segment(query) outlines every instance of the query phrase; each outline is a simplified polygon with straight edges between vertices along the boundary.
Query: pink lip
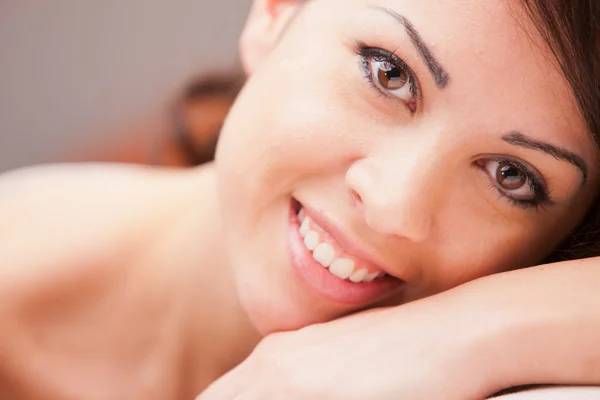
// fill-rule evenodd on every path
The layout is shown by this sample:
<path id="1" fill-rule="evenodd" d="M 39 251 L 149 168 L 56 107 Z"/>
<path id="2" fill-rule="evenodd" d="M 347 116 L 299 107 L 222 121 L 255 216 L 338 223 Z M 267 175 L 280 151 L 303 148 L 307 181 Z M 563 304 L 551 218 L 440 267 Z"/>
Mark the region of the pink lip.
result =
<path id="1" fill-rule="evenodd" d="M 302 205 L 304 212 L 312 220 L 326 231 L 329 235 L 346 253 L 363 260 L 371 266 L 370 271 L 378 271 L 391 275 L 380 263 L 376 262 L 374 257 L 362 248 L 347 238 L 343 231 L 328 219 L 321 213 L 317 212 L 310 207 Z"/>
<path id="2" fill-rule="evenodd" d="M 345 305 L 356 307 L 365 306 L 389 295 L 399 289 L 405 282 L 389 275 L 371 282 L 354 283 L 337 277 L 332 274 L 312 257 L 312 253 L 307 249 L 299 232 L 300 223 L 297 214 L 297 206 L 292 202 L 289 213 L 288 236 L 288 244 L 292 268 L 305 284 L 316 293 L 331 301 Z M 347 240 L 338 228 L 322 217 L 305 208 L 305 212 L 309 212 L 310 217 L 333 237 L 347 252 L 370 262 L 369 256 L 365 257 L 362 251 Z M 373 264 L 376 269 L 385 272 L 383 269 Z"/>

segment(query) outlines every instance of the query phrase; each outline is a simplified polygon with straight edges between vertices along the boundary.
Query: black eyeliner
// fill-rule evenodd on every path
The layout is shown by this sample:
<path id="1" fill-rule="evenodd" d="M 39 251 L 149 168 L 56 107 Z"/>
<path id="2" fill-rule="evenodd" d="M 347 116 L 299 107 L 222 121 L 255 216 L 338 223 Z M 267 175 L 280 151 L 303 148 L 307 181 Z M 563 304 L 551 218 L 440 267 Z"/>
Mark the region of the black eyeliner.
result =
<path id="1" fill-rule="evenodd" d="M 526 176 L 528 185 L 533 193 L 534 197 L 526 200 L 515 198 L 499 187 L 497 182 L 493 177 L 489 176 L 493 186 L 498 192 L 500 196 L 505 198 L 510 201 L 513 205 L 526 209 L 532 207 L 539 208 L 549 204 L 555 204 L 549 196 L 549 195 L 546 183 L 543 179 L 539 177 L 537 173 L 532 171 L 532 169 L 522 162 L 512 158 L 496 157 L 498 158 L 491 158 L 500 165 L 507 164 L 515 166 Z"/>
<path id="2" fill-rule="evenodd" d="M 372 72 L 369 66 L 369 60 L 372 59 L 379 62 L 387 62 L 400 69 L 408 75 L 410 87 L 410 91 L 415 102 L 420 99 L 421 95 L 420 87 L 415 73 L 402 59 L 393 52 L 377 47 L 369 46 L 362 42 L 357 42 L 354 48 L 354 52 L 361 57 L 361 68 L 368 82 L 385 97 L 392 97 L 378 86 L 374 80 Z"/>
<path id="3" fill-rule="evenodd" d="M 507 159 L 501 162 L 513 164 L 523 171 L 526 175 L 528 183 L 533 192 L 535 196 L 533 200 L 523 200 L 515 199 L 515 200 L 527 203 L 533 205 L 539 205 L 545 203 L 553 204 L 548 194 L 548 190 L 546 185 L 544 181 L 535 173 L 531 171 L 531 169 L 521 162 L 517 160 L 512 159 Z"/>

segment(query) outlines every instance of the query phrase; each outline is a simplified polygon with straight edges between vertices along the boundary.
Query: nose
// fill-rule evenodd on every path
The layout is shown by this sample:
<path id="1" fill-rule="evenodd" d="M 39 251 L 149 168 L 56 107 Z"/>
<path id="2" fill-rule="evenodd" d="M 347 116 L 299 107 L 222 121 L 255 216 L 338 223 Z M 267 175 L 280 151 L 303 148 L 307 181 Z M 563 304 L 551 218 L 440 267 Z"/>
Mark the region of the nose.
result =
<path id="1" fill-rule="evenodd" d="M 437 187 L 442 174 L 437 174 L 434 168 L 426 164 L 430 160 L 422 154 L 409 152 L 405 150 L 400 153 L 392 154 L 378 154 L 355 161 L 348 170 L 345 177 L 346 184 L 364 215 L 367 225 L 373 230 L 382 234 L 398 236 L 416 242 L 424 242 L 430 235 L 434 221 Z"/>

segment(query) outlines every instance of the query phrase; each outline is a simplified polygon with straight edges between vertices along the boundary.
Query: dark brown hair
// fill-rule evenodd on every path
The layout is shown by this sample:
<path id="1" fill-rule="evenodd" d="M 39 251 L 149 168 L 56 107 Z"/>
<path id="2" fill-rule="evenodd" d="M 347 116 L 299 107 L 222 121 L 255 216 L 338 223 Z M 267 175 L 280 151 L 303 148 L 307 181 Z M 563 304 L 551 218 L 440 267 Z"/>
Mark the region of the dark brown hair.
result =
<path id="1" fill-rule="evenodd" d="M 552 51 L 555 61 L 569 84 L 589 133 L 600 150 L 600 0 L 521 0 L 527 12 Z M 581 225 L 552 255 L 550 261 L 557 261 L 600 256 L 600 201 L 596 200 L 595 204 L 588 213 Z M 589 183 L 598 185 L 597 180 Z"/>
<path id="2" fill-rule="evenodd" d="M 570 86 L 582 117 L 590 134 L 600 150 L 600 0 L 519 0 L 521 4 L 550 48 L 557 66 L 561 71 Z M 554 252 L 548 261 L 556 261 L 600 256 L 600 200 L 597 200 L 578 229 Z M 191 84 L 181 101 L 187 101 L 195 98 L 225 95 L 233 100 L 242 86 L 243 78 L 242 73 L 217 78 L 205 78 Z M 208 161 L 214 156 L 214 146 L 208 149 L 198 149 L 193 146 L 182 122 L 178 121 L 180 140 L 182 144 L 190 154 L 190 159 Z M 599 184 L 592 180 L 590 184 Z M 214 132 L 216 140 L 218 132 Z"/>
<path id="3" fill-rule="evenodd" d="M 228 73 L 212 73 L 190 81 L 176 102 L 172 110 L 172 117 L 174 132 L 174 140 L 189 165 L 197 165 L 213 161 L 220 129 L 214 132 L 203 132 L 203 137 L 213 137 L 208 143 L 197 144 L 197 132 L 193 132 L 186 115 L 186 107 L 199 100 L 219 100 L 232 105 L 243 85 L 245 80 L 244 74 L 239 71 L 232 71 Z"/>

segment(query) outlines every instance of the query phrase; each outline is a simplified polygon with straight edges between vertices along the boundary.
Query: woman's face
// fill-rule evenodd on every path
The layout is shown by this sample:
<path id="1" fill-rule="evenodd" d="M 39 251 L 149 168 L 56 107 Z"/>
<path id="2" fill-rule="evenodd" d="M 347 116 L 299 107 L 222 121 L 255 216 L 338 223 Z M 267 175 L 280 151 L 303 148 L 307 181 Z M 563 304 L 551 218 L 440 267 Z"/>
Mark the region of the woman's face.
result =
<path id="1" fill-rule="evenodd" d="M 577 111 L 571 91 L 553 63 L 551 54 L 516 2 L 510 7 L 505 0 L 315 0 L 307 3 L 269 0 L 258 4 L 249 22 L 242 52 L 278 36 L 267 55 L 246 64 L 252 75 L 227 120 L 216 155 L 225 233 L 240 298 L 258 328 L 264 332 L 296 328 L 373 306 L 398 304 L 431 295 L 479 277 L 540 262 L 580 221 L 596 193 L 589 184 L 597 177 L 594 146 Z"/>

